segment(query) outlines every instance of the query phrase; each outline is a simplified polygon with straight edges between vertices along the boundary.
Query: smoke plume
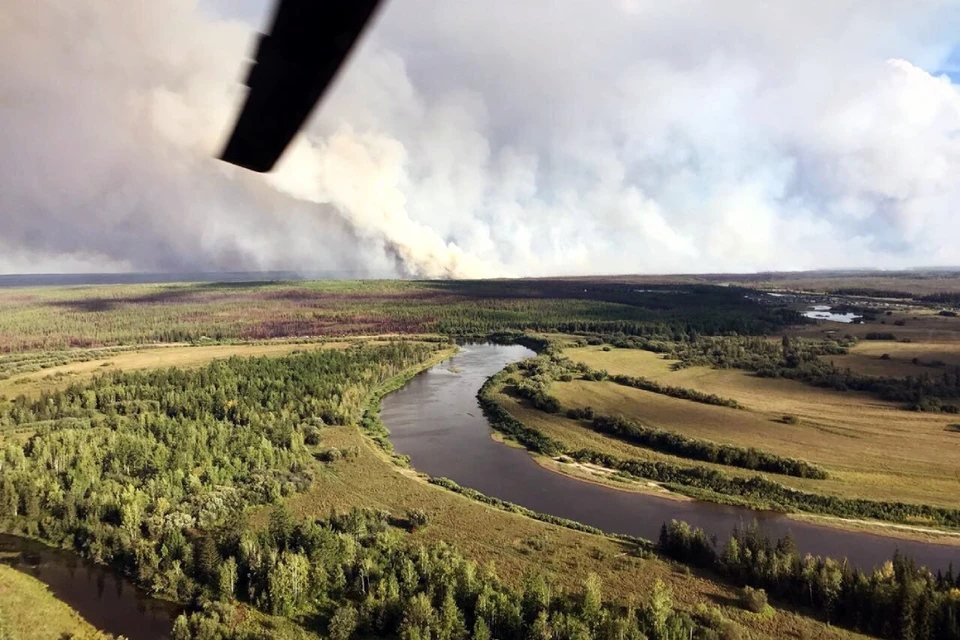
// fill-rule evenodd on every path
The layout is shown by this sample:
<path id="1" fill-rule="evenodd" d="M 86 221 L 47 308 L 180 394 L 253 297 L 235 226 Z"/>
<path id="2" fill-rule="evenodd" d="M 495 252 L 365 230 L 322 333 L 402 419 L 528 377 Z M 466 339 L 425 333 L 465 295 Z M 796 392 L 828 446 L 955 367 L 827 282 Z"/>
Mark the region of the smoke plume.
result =
<path id="1" fill-rule="evenodd" d="M 0 15 L 0 162 L 0 272 L 120 270 L 168 271 L 284 269 L 436 277 L 741 270 L 960 263 L 960 246 L 953 241 L 953 209 L 960 204 L 960 92 L 949 76 L 960 62 L 952 40 L 960 23 L 960 4 L 950 1 L 803 2 L 605 0 L 456 2 L 391 0 L 309 125 L 271 176 L 254 175 L 214 160 L 242 99 L 240 80 L 264 2 L 8 0 Z"/>

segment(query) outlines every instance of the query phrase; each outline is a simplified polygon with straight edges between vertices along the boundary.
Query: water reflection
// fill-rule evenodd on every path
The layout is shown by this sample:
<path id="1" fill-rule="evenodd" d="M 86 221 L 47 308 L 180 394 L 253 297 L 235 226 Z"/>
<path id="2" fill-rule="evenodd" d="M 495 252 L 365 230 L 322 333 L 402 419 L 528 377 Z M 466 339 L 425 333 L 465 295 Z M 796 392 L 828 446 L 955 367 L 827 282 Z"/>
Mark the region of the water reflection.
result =
<path id="1" fill-rule="evenodd" d="M 120 575 L 106 567 L 84 562 L 72 553 L 48 547 L 37 542 L 0 533 L 0 556 L 3 562 L 45 583 L 56 597 L 70 606 L 95 627 L 108 633 L 139 640 L 164 640 L 169 637 L 173 619 L 181 610 L 175 604 L 149 598 L 141 593 Z"/>
<path id="2" fill-rule="evenodd" d="M 823 320 L 842 323 L 852 323 L 856 320 L 863 317 L 852 312 L 844 313 L 838 313 L 831 311 L 832 307 L 828 305 L 814 305 L 811 310 L 807 311 L 802 314 L 805 317 L 818 320 Z"/>

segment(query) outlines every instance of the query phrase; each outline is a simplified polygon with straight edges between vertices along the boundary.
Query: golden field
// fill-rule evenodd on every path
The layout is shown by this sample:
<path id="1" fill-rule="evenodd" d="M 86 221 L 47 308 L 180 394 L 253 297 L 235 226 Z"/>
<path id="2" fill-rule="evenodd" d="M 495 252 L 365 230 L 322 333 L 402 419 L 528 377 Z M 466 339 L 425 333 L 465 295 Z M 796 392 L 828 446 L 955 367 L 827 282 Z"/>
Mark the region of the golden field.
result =
<path id="1" fill-rule="evenodd" d="M 690 388 L 739 401 L 746 410 L 707 405 L 604 382 L 575 381 L 554 383 L 551 389 L 565 407 L 592 406 L 599 414 L 621 414 L 649 426 L 711 441 L 757 448 L 780 455 L 804 459 L 826 468 L 832 477 L 826 480 L 811 480 L 774 476 L 781 483 L 822 493 L 879 500 L 899 500 L 951 507 L 960 507 L 960 436 L 946 429 L 957 417 L 944 414 L 912 412 L 860 393 L 820 389 L 789 380 L 760 378 L 743 371 L 693 367 L 673 371 L 673 362 L 657 354 L 639 350 L 617 349 L 606 352 L 598 347 L 569 348 L 565 354 L 596 369 L 652 379 L 665 384 Z M 861 357 L 880 344 L 862 343 L 857 348 L 867 348 Z M 784 415 L 799 418 L 799 424 L 785 424 Z"/>

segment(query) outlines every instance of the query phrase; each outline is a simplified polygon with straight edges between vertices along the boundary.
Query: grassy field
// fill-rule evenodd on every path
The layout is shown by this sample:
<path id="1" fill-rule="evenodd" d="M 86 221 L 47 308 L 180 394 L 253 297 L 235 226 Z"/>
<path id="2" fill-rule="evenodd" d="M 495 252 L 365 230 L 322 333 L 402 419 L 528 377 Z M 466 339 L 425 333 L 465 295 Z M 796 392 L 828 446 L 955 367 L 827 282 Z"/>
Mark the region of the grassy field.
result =
<path id="1" fill-rule="evenodd" d="M 60 638 L 75 638 L 79 640 L 105 640 L 106 636 L 87 623 L 79 614 L 54 596 L 43 583 L 8 566 L 0 564 L 0 637 L 12 640 L 50 640 Z"/>
<path id="2" fill-rule="evenodd" d="M 942 341 L 917 342 L 863 341 L 854 346 L 847 355 L 828 357 L 839 368 L 849 368 L 855 372 L 868 375 L 901 377 L 935 373 L 940 366 L 960 366 L 960 342 Z"/>
<path id="3" fill-rule="evenodd" d="M 960 467 L 956 454 L 960 441 L 947 427 L 956 420 L 945 414 L 909 412 L 863 394 L 819 389 L 789 380 L 760 378 L 739 370 L 718 370 L 706 367 L 692 367 L 674 371 L 671 362 L 654 353 L 638 350 L 616 349 L 606 352 L 596 346 L 568 350 L 565 354 L 596 369 L 653 379 L 671 385 L 686 387 L 738 400 L 747 410 L 738 410 L 694 403 L 605 382 L 574 381 L 553 383 L 552 391 L 566 407 L 592 407 L 601 414 L 621 414 L 647 425 L 721 443 L 756 447 L 780 455 L 805 459 L 826 468 L 832 476 L 826 481 L 779 477 L 781 483 L 822 493 L 879 500 L 898 500 L 952 507 L 960 506 Z M 783 416 L 796 416 L 798 424 L 785 424 Z"/>
<path id="4" fill-rule="evenodd" d="M 897 341 L 909 341 L 915 343 L 947 343 L 960 341 L 960 317 L 950 317 L 940 316 L 936 310 L 912 308 L 910 309 L 893 311 L 890 316 L 880 315 L 877 321 L 857 324 L 845 324 L 825 321 L 798 327 L 794 327 L 787 331 L 790 335 L 810 337 L 837 337 L 849 335 L 861 339 L 872 332 L 892 333 Z M 891 341 L 879 341 L 888 344 Z M 894 324 L 903 321 L 902 325 Z"/>

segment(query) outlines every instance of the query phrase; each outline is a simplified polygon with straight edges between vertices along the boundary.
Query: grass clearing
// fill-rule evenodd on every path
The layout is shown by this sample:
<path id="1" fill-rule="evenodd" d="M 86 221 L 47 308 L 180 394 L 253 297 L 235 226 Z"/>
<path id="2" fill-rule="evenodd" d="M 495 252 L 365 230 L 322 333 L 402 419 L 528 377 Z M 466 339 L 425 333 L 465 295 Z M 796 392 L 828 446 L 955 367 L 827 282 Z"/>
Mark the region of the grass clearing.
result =
<path id="1" fill-rule="evenodd" d="M 694 403 L 605 382 L 577 381 L 553 383 L 552 391 L 566 407 L 592 406 L 599 414 L 620 414 L 649 426 L 720 443 L 751 446 L 780 455 L 804 459 L 827 468 L 832 477 L 825 481 L 770 476 L 789 486 L 841 496 L 913 502 L 949 507 L 960 507 L 960 467 L 957 437 L 946 428 L 956 418 L 945 414 L 909 412 L 861 393 L 817 389 L 791 380 L 759 378 L 743 371 L 693 367 L 673 371 L 671 362 L 654 353 L 639 350 L 615 349 L 605 353 L 599 346 L 566 350 L 566 356 L 610 372 L 644 376 L 660 382 L 732 398 L 747 407 L 742 411 Z M 797 424 L 784 423 L 784 416 L 796 416 Z"/>
<path id="2" fill-rule="evenodd" d="M 809 337 L 844 336 L 848 335 L 862 339 L 869 333 L 893 333 L 897 340 L 909 340 L 914 343 L 955 342 L 960 340 L 960 317 L 948 317 L 940 316 L 937 311 L 925 308 L 909 308 L 892 311 L 890 316 L 880 315 L 877 321 L 858 324 L 847 324 L 825 321 L 792 329 L 788 333 L 792 335 Z"/>
<path id="3" fill-rule="evenodd" d="M 8 566 L 0 564 L 0 635 L 11 640 L 48 640 L 67 637 L 79 640 L 106 640 L 107 636 L 97 630 L 66 604 L 56 598 L 41 581 Z"/>
<path id="4" fill-rule="evenodd" d="M 943 341 L 916 343 L 918 342 L 862 341 L 853 347 L 848 355 L 832 356 L 826 358 L 840 368 L 849 368 L 855 372 L 868 375 L 894 377 L 916 376 L 924 374 L 936 375 L 941 367 L 946 366 L 953 367 L 960 366 L 960 342 Z"/>

